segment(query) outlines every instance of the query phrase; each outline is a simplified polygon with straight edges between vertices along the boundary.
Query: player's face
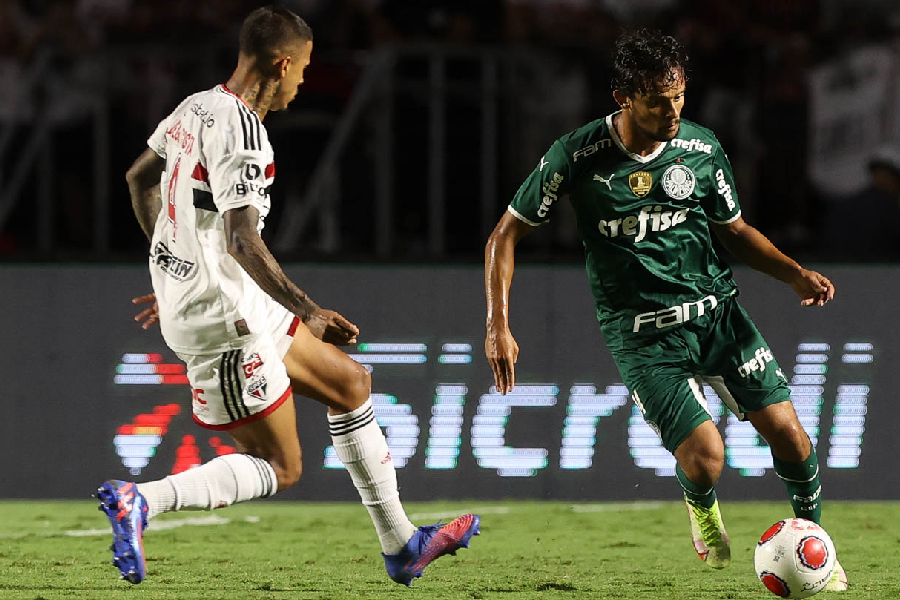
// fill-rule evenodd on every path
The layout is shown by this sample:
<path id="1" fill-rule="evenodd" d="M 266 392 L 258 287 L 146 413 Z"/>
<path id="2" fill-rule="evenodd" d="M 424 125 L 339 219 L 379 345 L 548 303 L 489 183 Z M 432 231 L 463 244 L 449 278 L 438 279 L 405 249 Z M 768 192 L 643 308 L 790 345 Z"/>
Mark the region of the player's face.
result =
<path id="1" fill-rule="evenodd" d="M 630 107 L 635 123 L 642 132 L 649 138 L 656 141 L 663 142 L 673 139 L 678 133 L 680 125 L 680 116 L 684 103 L 685 82 L 683 77 L 679 74 L 669 86 L 661 86 L 645 94 L 638 94 L 630 100 Z"/>
<path id="2" fill-rule="evenodd" d="M 298 44 L 290 53 L 291 60 L 281 81 L 270 108 L 272 111 L 284 110 L 297 95 L 299 87 L 304 81 L 304 72 L 310 61 L 312 49 L 312 41 L 310 40 Z"/>

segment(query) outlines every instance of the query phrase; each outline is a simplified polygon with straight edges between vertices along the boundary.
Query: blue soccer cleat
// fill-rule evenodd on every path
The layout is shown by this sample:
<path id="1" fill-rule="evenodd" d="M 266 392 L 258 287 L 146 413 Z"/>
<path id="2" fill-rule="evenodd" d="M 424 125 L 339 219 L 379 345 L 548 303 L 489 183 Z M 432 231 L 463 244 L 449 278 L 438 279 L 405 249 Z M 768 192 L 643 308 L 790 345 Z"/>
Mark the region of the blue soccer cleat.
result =
<path id="1" fill-rule="evenodd" d="M 144 580 L 146 572 L 142 540 L 143 530 L 148 526 L 146 500 L 138 490 L 135 483 L 116 480 L 111 480 L 102 484 L 98 489 L 96 497 L 100 500 L 99 510 L 106 513 L 112 527 L 113 535 L 113 543 L 110 548 L 113 553 L 112 564 L 120 570 L 122 578 L 133 584 L 137 584 Z"/>
<path id="2" fill-rule="evenodd" d="M 457 518 L 445 525 L 438 524 L 420 527 L 399 553 L 391 555 L 383 555 L 388 574 L 395 582 L 411 586 L 414 578 L 422 576 L 422 570 L 433 561 L 446 554 L 455 555 L 458 548 L 467 548 L 472 535 L 479 535 L 480 516 L 467 514 Z"/>

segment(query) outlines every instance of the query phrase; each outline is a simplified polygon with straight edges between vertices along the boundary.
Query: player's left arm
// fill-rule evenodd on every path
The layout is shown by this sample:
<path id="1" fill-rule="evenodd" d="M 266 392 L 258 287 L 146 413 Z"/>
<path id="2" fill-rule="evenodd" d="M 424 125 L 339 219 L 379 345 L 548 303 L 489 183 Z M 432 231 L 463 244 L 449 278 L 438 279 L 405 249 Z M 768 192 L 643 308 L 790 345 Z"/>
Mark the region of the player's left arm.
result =
<path id="1" fill-rule="evenodd" d="M 835 288 L 828 278 L 817 272 L 806 269 L 782 252 L 767 238 L 755 228 L 745 222 L 742 217 L 736 219 L 726 224 L 711 223 L 713 230 L 726 249 L 737 258 L 753 268 L 789 284 L 800 297 L 802 305 L 807 306 L 815 305 L 822 306 L 834 297 Z"/>
<path id="2" fill-rule="evenodd" d="M 717 143 L 708 174 L 709 182 L 706 193 L 701 197 L 701 204 L 712 229 L 725 248 L 734 256 L 753 268 L 788 284 L 800 296 L 802 306 L 816 305 L 821 306 L 834 297 L 835 288 L 828 279 L 819 273 L 805 269 L 783 253 L 767 238 L 755 228 L 745 222 L 741 216 L 741 209 L 731 165 L 724 151 Z"/>
<path id="3" fill-rule="evenodd" d="M 133 210 L 138 221 L 148 240 L 152 238 L 155 222 L 161 209 L 161 201 L 160 178 L 167 162 L 153 150 L 148 148 L 140 155 L 126 172 L 126 176 Z"/>

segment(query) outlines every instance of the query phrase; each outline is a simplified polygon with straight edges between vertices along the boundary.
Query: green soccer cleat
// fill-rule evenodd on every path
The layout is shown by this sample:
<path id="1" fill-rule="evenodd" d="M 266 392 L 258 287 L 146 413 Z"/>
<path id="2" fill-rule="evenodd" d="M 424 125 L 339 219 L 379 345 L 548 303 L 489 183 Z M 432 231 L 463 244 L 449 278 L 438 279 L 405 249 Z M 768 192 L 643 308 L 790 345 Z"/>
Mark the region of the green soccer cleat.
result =
<path id="1" fill-rule="evenodd" d="M 700 559 L 705 561 L 711 568 L 720 569 L 729 565 L 731 561 L 729 538 L 725 529 L 717 499 L 709 509 L 693 503 L 685 498 L 690 520 L 692 543 Z"/>
<path id="2" fill-rule="evenodd" d="M 840 564 L 838 560 L 835 560 L 832 576 L 828 584 L 823 589 L 823 591 L 846 591 L 848 588 L 848 582 L 846 574 L 843 568 Z"/>

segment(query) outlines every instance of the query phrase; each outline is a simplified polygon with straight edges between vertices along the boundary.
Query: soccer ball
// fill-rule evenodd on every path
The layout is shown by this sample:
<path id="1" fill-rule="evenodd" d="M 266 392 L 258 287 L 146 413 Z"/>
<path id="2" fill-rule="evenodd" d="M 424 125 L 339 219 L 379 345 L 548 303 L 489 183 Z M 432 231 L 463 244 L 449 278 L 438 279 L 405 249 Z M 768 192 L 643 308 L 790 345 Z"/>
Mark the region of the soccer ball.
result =
<path id="1" fill-rule="evenodd" d="M 831 578 L 836 558 L 836 552 L 831 538 L 821 526 L 809 520 L 797 518 L 790 518 L 778 522 L 769 527 L 761 537 L 755 550 L 754 562 L 757 575 L 762 583 L 773 593 L 784 598 L 805 598 L 822 591 Z"/>

